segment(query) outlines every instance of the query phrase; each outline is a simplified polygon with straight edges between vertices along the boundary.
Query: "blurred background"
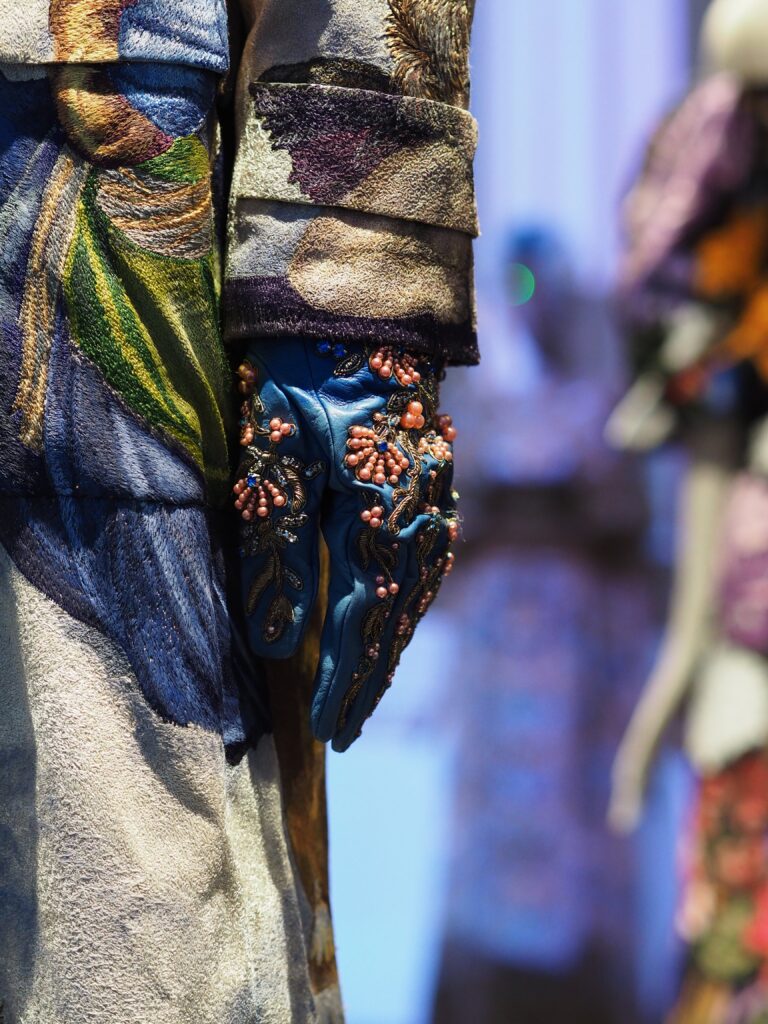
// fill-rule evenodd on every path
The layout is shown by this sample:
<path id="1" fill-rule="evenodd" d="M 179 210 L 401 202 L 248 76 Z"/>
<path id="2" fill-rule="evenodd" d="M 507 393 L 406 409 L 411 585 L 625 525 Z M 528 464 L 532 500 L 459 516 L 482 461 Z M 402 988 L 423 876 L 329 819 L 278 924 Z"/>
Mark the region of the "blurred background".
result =
<path id="1" fill-rule="evenodd" d="M 618 208 L 656 123 L 686 91 L 696 73 L 701 0 L 478 0 L 473 41 L 473 108 L 482 128 L 476 179 L 483 232 L 476 249 L 481 367 L 450 372 L 442 400 L 458 426 L 457 478 L 465 519 L 465 541 L 457 552 L 457 568 L 406 655 L 395 686 L 367 727 L 365 741 L 330 762 L 331 856 L 337 944 L 349 1024 L 555 1024 L 643 1024 L 660 1021 L 675 996 L 680 956 L 674 937 L 677 837 L 689 804 L 690 779 L 682 757 L 670 746 L 657 763 L 642 829 L 630 839 L 617 839 L 604 825 L 612 759 L 658 645 L 666 613 L 680 457 L 667 450 L 638 461 L 609 451 L 601 437 L 607 415 L 625 388 L 628 370 L 611 298 L 620 245 Z"/>

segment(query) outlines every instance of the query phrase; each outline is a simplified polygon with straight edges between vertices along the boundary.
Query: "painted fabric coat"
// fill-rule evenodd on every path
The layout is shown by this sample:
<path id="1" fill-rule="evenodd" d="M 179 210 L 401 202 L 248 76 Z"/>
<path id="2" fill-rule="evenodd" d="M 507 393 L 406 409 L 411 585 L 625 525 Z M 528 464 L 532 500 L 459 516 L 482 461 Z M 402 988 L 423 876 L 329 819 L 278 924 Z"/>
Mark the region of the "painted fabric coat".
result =
<path id="1" fill-rule="evenodd" d="M 471 276 L 471 239 L 477 232 L 472 172 L 477 127 L 465 108 L 468 98 L 467 48 L 473 3 L 451 0 L 338 0 L 331 4 L 308 4 L 298 0 L 245 0 L 245 15 L 253 25 L 244 48 L 235 105 L 240 153 L 234 175 L 226 290 L 225 326 L 229 338 L 294 334 L 403 345 L 416 352 L 444 355 L 452 363 L 477 361 Z"/>
<path id="2" fill-rule="evenodd" d="M 285 832 L 281 794 L 287 760 L 277 761 L 257 666 L 244 643 L 231 587 L 230 443 L 238 405 L 224 340 L 339 337 L 352 344 L 382 339 L 448 361 L 475 361 L 470 244 L 475 228 L 471 181 L 474 126 L 465 110 L 468 5 L 441 0 L 244 4 L 241 11 L 216 0 L 35 0 L 22 6 L 1 0 L 0 21 L 0 634 L 2 638 L 0 752 L 0 1003 L 5 1024 L 103 1021 L 293 1022 L 340 1019 L 330 935 Z M 215 104 L 227 73 L 234 84 L 234 139 L 222 145 Z M 229 245 L 221 245 L 229 192 Z"/>

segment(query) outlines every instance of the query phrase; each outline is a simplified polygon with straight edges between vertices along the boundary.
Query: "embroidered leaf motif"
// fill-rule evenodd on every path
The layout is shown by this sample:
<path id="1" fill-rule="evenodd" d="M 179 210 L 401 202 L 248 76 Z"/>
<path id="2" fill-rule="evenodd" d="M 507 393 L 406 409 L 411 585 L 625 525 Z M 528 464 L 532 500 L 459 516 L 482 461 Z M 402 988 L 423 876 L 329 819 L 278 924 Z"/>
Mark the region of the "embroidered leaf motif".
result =
<path id="1" fill-rule="evenodd" d="M 265 623 L 264 632 L 265 639 L 270 643 L 274 643 L 281 638 L 287 625 L 294 621 L 294 609 L 289 599 L 283 594 L 279 594 L 273 600 L 270 606 Z"/>
<path id="2" fill-rule="evenodd" d="M 341 359 L 335 367 L 333 372 L 335 377 L 341 377 L 350 376 L 356 373 L 365 365 L 366 359 L 364 352 L 361 349 Z"/>
<path id="3" fill-rule="evenodd" d="M 468 51 L 474 0 L 389 0 L 390 12 L 387 19 L 386 42 L 394 64 L 393 79 L 399 91 L 406 95 L 460 105 L 466 105 L 469 90 Z"/>
<path id="4" fill-rule="evenodd" d="M 292 466 L 285 465 L 285 475 L 288 481 L 288 485 L 293 487 L 293 509 L 297 511 L 301 510 L 306 504 L 306 493 L 300 475 Z"/>
<path id="5" fill-rule="evenodd" d="M 325 468 L 323 461 L 317 461 L 306 467 L 300 459 L 284 451 L 285 442 L 299 434 L 295 424 L 289 423 L 276 440 L 271 426 L 262 422 L 267 416 L 264 404 L 258 393 L 254 393 L 243 411 L 241 440 L 245 448 L 238 473 L 236 506 L 243 512 L 242 549 L 244 556 L 267 553 L 266 561 L 251 584 L 246 602 L 246 613 L 253 616 L 261 599 L 270 586 L 275 590 L 263 627 L 263 637 L 269 644 L 279 640 L 289 623 L 294 621 L 294 607 L 284 592 L 286 587 L 298 592 L 304 591 L 304 583 L 299 574 L 284 564 L 284 550 L 299 541 L 298 531 L 305 527 L 309 518 L 303 510 L 308 502 L 305 481 L 317 477 Z"/>
<path id="6" fill-rule="evenodd" d="M 391 572 L 396 567 L 397 559 L 395 552 L 384 546 L 378 544 L 376 552 L 376 556 L 378 563 Z"/>
<path id="7" fill-rule="evenodd" d="M 304 587 L 304 583 L 300 576 L 295 571 L 286 566 L 284 571 L 286 582 L 294 589 L 298 591 L 303 591 Z"/>
<path id="8" fill-rule="evenodd" d="M 387 412 L 393 417 L 399 418 L 406 409 L 409 403 L 413 398 L 413 394 L 406 390 L 397 390 L 389 399 L 387 403 Z"/>
<path id="9" fill-rule="evenodd" d="M 272 553 L 266 560 L 265 565 L 261 571 L 254 579 L 249 590 L 246 606 L 246 613 L 251 616 L 254 612 L 260 599 L 270 584 L 274 582 L 276 574 L 275 557 Z"/>
<path id="10" fill-rule="evenodd" d="M 370 609 L 363 620 L 362 631 L 364 642 L 368 644 L 379 641 L 383 634 L 387 620 L 388 610 L 388 604 L 381 602 Z"/>
<path id="11" fill-rule="evenodd" d="M 289 514 L 284 516 L 278 520 L 278 525 L 284 528 L 295 529 L 300 529 L 306 525 L 309 518 L 306 513 L 300 513 L 298 514 Z"/>
<path id="12" fill-rule="evenodd" d="M 370 565 L 372 555 L 371 550 L 372 536 L 370 530 L 363 530 L 359 535 L 358 540 L 358 544 L 361 562 L 363 568 L 366 572 Z"/>
<path id="13" fill-rule="evenodd" d="M 284 547 L 288 544 L 293 544 L 298 542 L 298 536 L 293 532 L 286 529 L 279 525 L 275 526 L 275 535 L 281 547 Z"/>

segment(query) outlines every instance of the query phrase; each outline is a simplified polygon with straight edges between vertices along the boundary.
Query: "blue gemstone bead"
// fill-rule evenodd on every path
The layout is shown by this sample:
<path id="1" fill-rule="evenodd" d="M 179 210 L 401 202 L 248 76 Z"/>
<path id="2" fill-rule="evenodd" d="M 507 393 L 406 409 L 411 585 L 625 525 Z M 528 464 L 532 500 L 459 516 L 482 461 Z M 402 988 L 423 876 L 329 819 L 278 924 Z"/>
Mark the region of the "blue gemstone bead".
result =
<path id="1" fill-rule="evenodd" d="M 247 478 L 247 482 L 249 487 L 254 487 L 257 485 L 258 481 L 257 477 L 253 475 L 249 475 Z"/>
<path id="2" fill-rule="evenodd" d="M 383 441 L 377 444 L 378 451 L 382 453 L 386 452 L 388 450 L 388 446 L 387 442 Z"/>
<path id="3" fill-rule="evenodd" d="M 317 343 L 317 351 L 322 355 L 327 355 L 331 350 L 331 344 L 326 341 L 322 341 Z"/>

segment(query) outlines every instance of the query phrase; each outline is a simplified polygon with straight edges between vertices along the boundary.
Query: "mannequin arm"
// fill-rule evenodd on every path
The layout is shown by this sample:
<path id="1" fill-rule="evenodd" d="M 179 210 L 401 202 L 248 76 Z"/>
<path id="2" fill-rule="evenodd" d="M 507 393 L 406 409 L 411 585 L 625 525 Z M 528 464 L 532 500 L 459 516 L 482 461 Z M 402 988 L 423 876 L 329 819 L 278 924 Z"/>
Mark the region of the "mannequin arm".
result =
<path id="1" fill-rule="evenodd" d="M 614 766 L 609 822 L 616 831 L 631 831 L 640 818 L 649 771 L 663 734 L 680 707 L 690 687 L 698 661 L 710 638 L 718 551 L 718 538 L 723 509 L 733 472 L 733 447 L 731 441 L 712 431 L 705 437 L 700 438 L 683 489 L 676 573 L 669 624 L 659 657 L 620 746 Z"/>

